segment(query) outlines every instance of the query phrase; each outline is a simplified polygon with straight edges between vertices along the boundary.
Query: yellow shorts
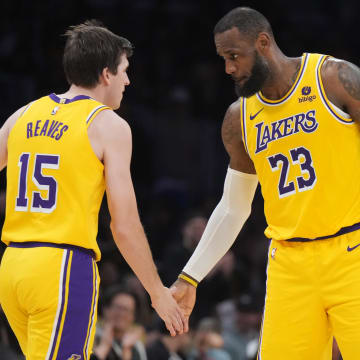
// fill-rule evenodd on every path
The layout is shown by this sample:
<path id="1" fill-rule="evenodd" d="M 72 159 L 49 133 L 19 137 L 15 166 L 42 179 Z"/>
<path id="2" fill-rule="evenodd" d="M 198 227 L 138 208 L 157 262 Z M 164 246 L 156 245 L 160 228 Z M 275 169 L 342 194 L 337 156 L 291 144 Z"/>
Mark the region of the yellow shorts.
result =
<path id="1" fill-rule="evenodd" d="M 25 355 L 27 360 L 66 360 L 89 359 L 93 343 L 97 313 L 99 278 L 96 262 L 88 253 L 73 248 L 64 249 L 39 246 L 41 247 L 18 248 L 8 247 L 3 256 L 0 268 L 0 303 Z"/>
<path id="2" fill-rule="evenodd" d="M 271 241 L 269 249 L 267 274 L 266 295 L 262 326 L 259 345 L 258 360 L 331 360 L 332 335 L 336 338 L 338 344 L 344 360 L 360 360 L 360 245 L 360 230 L 329 239 L 305 242 Z"/>

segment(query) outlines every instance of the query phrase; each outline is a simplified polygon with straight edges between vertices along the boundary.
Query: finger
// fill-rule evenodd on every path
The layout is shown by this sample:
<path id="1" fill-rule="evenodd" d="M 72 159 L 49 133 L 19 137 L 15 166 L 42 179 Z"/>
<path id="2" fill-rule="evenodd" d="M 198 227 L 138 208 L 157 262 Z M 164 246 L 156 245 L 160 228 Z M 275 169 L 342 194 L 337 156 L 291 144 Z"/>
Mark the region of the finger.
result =
<path id="1" fill-rule="evenodd" d="M 187 327 L 186 323 L 186 321 L 187 323 L 186 318 L 181 309 L 179 309 L 178 314 L 178 315 L 180 318 L 180 319 L 182 326 L 183 332 L 186 332 L 186 325 Z"/>
<path id="2" fill-rule="evenodd" d="M 174 329 L 172 324 L 170 323 L 166 323 L 166 327 L 170 333 L 170 334 L 172 337 L 176 335 L 176 331 Z"/>
<path id="3" fill-rule="evenodd" d="M 183 332 L 183 325 L 181 321 L 181 319 L 177 311 L 173 316 L 172 318 L 172 322 L 173 326 L 178 334 L 182 334 Z"/>
<path id="4" fill-rule="evenodd" d="M 188 320 L 189 322 L 189 317 L 185 317 L 184 322 L 184 333 L 187 333 L 189 331 L 189 327 Z"/>
<path id="5" fill-rule="evenodd" d="M 177 289 L 176 286 L 172 285 L 170 288 L 170 292 L 173 296 L 175 294 Z"/>
<path id="6" fill-rule="evenodd" d="M 176 318 L 178 326 L 178 334 L 183 334 L 184 330 L 184 324 L 182 320 L 181 313 L 179 310 L 176 315 L 177 315 Z"/>

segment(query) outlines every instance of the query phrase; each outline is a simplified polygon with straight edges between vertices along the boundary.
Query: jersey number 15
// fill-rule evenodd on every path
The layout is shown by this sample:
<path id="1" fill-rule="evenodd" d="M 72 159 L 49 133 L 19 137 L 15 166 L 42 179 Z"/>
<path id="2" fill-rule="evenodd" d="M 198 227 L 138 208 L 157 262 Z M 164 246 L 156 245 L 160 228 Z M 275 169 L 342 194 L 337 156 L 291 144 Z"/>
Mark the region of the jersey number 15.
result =
<path id="1" fill-rule="evenodd" d="M 46 168 L 49 169 L 58 169 L 60 157 L 59 155 L 42 154 L 35 154 L 34 168 L 32 175 L 32 180 L 39 190 L 43 190 L 47 191 L 47 198 L 42 198 L 40 191 L 33 191 L 30 210 L 32 212 L 51 213 L 56 208 L 58 184 L 55 178 L 51 176 L 46 176 L 42 174 L 42 169 Z M 18 195 L 16 199 L 15 208 L 16 211 L 28 211 L 28 205 L 29 201 L 27 191 L 29 165 L 30 153 L 21 153 L 18 164 L 20 168 L 18 187 Z"/>

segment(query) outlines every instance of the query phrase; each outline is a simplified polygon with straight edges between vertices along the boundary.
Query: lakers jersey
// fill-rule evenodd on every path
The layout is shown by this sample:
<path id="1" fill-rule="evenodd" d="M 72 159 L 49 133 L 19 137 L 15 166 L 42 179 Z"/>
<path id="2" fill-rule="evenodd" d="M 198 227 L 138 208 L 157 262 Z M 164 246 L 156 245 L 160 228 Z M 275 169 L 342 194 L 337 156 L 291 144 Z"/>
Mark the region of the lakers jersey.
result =
<path id="1" fill-rule="evenodd" d="M 9 135 L 8 144 L 6 211 L 5 221 L 2 233 L 2 241 L 8 244 L 12 242 L 49 242 L 59 244 L 63 243 L 91 249 L 95 252 L 97 261 L 100 259 L 100 252 L 96 240 L 98 225 L 98 214 L 105 188 L 103 164 L 98 159 L 92 148 L 88 137 L 87 128 L 98 113 L 108 107 L 86 96 L 78 96 L 72 99 L 61 99 L 54 94 L 35 100 L 26 108 L 13 127 Z"/>
<path id="2" fill-rule="evenodd" d="M 260 92 L 249 98 L 240 98 L 241 112 L 242 134 L 245 147 L 256 168 L 264 199 L 265 213 L 268 225 L 265 234 L 270 238 L 281 240 L 300 237 L 311 239 L 332 235 L 344 227 L 350 226 L 360 221 L 360 139 L 359 126 L 346 114 L 332 104 L 327 97 L 321 80 L 320 69 L 327 56 L 316 54 L 303 54 L 300 71 L 292 87 L 284 97 L 279 100 L 269 100 Z"/>

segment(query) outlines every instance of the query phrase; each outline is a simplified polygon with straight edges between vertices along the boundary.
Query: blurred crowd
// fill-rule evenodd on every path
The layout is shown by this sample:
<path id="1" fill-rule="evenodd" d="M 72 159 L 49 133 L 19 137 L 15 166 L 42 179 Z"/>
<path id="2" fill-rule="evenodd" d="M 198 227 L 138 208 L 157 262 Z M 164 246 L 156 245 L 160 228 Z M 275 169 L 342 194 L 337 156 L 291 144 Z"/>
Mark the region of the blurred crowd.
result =
<path id="1" fill-rule="evenodd" d="M 162 279 L 167 287 L 174 282 L 199 240 L 212 210 L 220 198 L 228 160 L 221 142 L 220 129 L 222 119 L 228 105 L 235 100 L 232 81 L 223 71 L 223 62 L 216 54 L 213 42 L 212 30 L 218 19 L 235 6 L 249 5 L 264 13 L 272 24 L 276 40 L 287 56 L 300 56 L 304 51 L 328 53 L 358 63 L 360 48 L 353 45 L 360 3 L 353 1 L 342 2 L 318 0 L 311 3 L 311 8 L 284 0 L 242 2 L 231 0 L 214 1 L 170 0 L 85 0 L 56 2 L 52 0 L 31 2 L 5 0 L 0 3 L 0 125 L 18 108 L 37 97 L 65 91 L 67 86 L 62 70 L 61 60 L 64 40 L 61 36 L 68 26 L 93 18 L 100 20 L 114 32 L 128 38 L 135 45 L 135 53 L 130 62 L 129 75 L 131 84 L 127 89 L 119 113 L 130 123 L 133 133 L 133 151 L 132 172 L 141 217 Z M 266 260 L 268 241 L 263 234 L 265 223 L 261 193 L 258 188 L 254 201 L 252 214 L 234 245 L 198 288 L 198 298 L 191 320 L 191 332 L 172 339 L 152 310 L 147 295 L 115 247 L 109 228 L 110 218 L 105 206 L 100 210 L 98 239 L 103 257 L 99 265 L 101 284 L 98 327 L 94 349 L 94 359 L 129 359 L 244 360 L 255 359 L 266 283 Z M 0 310 L 0 349 L 1 359 L 20 359 L 17 344 Z M 0 225 L 4 217 L 6 179 L 4 170 L 0 175 Z M 3 243 L 0 247 L 0 257 L 4 249 Z M 334 358 L 339 359 L 336 348 Z"/>

